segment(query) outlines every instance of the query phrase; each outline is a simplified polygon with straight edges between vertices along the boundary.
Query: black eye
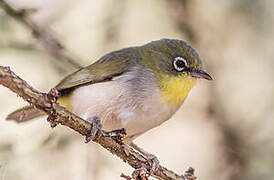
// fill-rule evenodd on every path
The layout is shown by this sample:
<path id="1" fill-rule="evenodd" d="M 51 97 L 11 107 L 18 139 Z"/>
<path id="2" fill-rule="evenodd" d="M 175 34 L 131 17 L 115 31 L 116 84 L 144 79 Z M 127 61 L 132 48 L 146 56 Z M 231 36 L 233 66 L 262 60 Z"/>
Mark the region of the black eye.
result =
<path id="1" fill-rule="evenodd" d="M 182 71 L 187 67 L 187 63 L 185 59 L 182 57 L 176 57 L 173 62 L 173 64 L 174 68 L 178 71 Z"/>

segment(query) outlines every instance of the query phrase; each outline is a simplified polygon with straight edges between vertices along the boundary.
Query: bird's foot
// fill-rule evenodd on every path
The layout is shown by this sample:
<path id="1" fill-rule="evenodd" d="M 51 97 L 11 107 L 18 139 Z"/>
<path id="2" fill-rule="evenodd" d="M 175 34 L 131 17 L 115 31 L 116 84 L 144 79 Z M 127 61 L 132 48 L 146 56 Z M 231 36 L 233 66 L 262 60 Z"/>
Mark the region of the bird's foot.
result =
<path id="1" fill-rule="evenodd" d="M 108 136 L 112 138 L 117 142 L 121 144 L 123 143 L 122 141 L 125 136 L 126 136 L 126 132 L 124 128 L 116 130 L 106 132 L 102 130 L 102 126 L 100 118 L 95 116 L 95 117 L 87 119 L 87 121 L 91 122 L 92 126 L 91 130 L 89 134 L 86 138 L 86 143 L 87 143 L 92 140 L 93 141 L 98 138 L 102 136 L 103 135 Z"/>
<path id="2" fill-rule="evenodd" d="M 146 156 L 148 159 L 149 160 L 151 161 L 151 165 L 150 174 L 152 174 L 157 171 L 160 166 L 160 163 L 158 159 L 155 155 L 147 153 Z"/>
<path id="3" fill-rule="evenodd" d="M 102 129 L 102 125 L 100 120 L 99 117 L 95 117 L 97 116 L 93 117 L 90 121 L 90 119 L 88 119 L 89 123 L 91 121 L 92 126 L 91 130 L 89 134 L 86 138 L 86 143 L 87 143 L 92 140 L 92 141 L 96 139 L 97 138 L 101 137 L 103 133 Z"/>
<path id="4" fill-rule="evenodd" d="M 151 168 L 149 169 L 149 173 L 150 175 L 154 173 L 156 171 L 157 171 L 160 166 L 160 164 L 158 158 L 154 155 L 147 152 L 141 148 L 136 145 L 137 144 L 131 143 L 130 146 L 141 153 L 142 154 L 151 162 Z"/>

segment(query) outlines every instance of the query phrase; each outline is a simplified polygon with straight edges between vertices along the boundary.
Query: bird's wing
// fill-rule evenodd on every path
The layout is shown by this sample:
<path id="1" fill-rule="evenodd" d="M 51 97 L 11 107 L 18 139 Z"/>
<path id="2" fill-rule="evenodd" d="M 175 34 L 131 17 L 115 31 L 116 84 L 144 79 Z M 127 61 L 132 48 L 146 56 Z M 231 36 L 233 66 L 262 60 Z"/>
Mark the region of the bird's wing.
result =
<path id="1" fill-rule="evenodd" d="M 65 94 L 76 87 L 82 86 L 83 85 L 96 83 L 111 80 L 113 77 L 118 76 L 128 71 L 131 66 L 132 66 L 135 61 L 136 63 L 136 57 L 131 53 L 127 51 L 118 51 L 111 53 L 104 56 L 92 65 L 83 68 L 69 75 L 62 80 L 56 87 L 56 88 L 62 95 Z"/>

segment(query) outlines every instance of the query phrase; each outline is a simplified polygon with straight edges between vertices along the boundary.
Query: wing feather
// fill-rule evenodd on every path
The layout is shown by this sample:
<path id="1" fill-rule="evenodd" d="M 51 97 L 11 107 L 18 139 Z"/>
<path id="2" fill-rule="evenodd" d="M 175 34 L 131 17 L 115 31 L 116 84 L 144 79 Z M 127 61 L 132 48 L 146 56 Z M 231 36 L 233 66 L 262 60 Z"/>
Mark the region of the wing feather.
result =
<path id="1" fill-rule="evenodd" d="M 108 54 L 104 56 L 96 62 L 73 73 L 64 78 L 56 87 L 59 92 L 61 92 L 61 94 L 65 94 L 76 87 L 81 86 L 88 84 L 91 84 L 110 80 L 114 77 L 122 74 L 128 71 L 133 64 L 138 60 L 137 56 L 135 56 L 134 51 L 131 50 L 134 48 L 128 48 L 122 50 L 116 51 Z"/>

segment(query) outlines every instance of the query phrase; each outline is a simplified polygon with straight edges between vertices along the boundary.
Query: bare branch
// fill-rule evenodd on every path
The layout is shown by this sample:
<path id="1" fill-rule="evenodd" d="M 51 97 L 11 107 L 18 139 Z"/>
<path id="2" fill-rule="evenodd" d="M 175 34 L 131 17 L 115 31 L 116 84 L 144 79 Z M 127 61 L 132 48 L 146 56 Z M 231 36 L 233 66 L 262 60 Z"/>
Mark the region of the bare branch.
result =
<path id="1" fill-rule="evenodd" d="M 78 62 L 79 61 L 75 60 L 80 58 L 73 58 L 72 55 L 67 52 L 64 46 L 53 34 L 50 30 L 50 29 L 41 28 L 29 18 L 28 18 L 27 14 L 27 10 L 21 9 L 23 10 L 18 10 L 11 6 L 10 4 L 3 0 L 0 0 L 0 7 L 4 9 L 6 13 L 18 21 L 22 23 L 26 27 L 32 31 L 33 35 L 41 44 L 44 48 L 45 51 L 55 58 L 68 64 L 74 68 L 74 69 L 78 69 L 82 67 Z"/>
<path id="2" fill-rule="evenodd" d="M 89 138 L 92 126 L 90 123 L 84 120 L 60 106 L 56 101 L 58 94 L 57 90 L 53 89 L 48 93 L 43 93 L 36 90 L 30 86 L 27 82 L 23 80 L 11 71 L 9 67 L 0 66 L 0 84 L 8 88 L 14 92 L 32 105 L 41 110 L 45 112 L 48 116 L 48 120 L 54 128 L 58 124 L 66 126 L 76 131 L 87 138 Z M 151 168 L 151 162 L 145 157 L 129 146 L 125 144 L 119 139 L 113 137 L 104 132 L 102 136 L 96 138 L 94 141 L 102 146 L 113 154 L 121 158 L 125 162 L 131 166 L 136 169 L 145 168 L 148 170 Z M 184 176 L 180 176 L 162 166 L 161 166 L 151 175 L 156 178 L 166 180 L 183 180 L 188 179 Z"/>

